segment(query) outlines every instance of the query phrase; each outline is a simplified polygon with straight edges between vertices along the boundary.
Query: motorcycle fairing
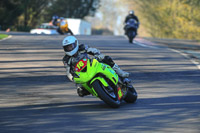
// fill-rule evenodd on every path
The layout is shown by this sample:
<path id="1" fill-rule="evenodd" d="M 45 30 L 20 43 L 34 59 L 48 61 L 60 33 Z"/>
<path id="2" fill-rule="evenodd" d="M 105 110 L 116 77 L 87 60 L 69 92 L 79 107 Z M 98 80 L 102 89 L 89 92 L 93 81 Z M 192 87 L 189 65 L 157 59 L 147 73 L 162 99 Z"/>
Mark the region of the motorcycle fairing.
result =
<path id="1" fill-rule="evenodd" d="M 109 85 L 104 77 L 104 76 L 108 79 L 115 85 L 117 85 L 118 81 L 118 75 L 116 73 L 110 66 L 103 63 L 100 63 L 98 60 L 94 59 L 87 59 L 87 64 L 84 66 L 84 59 L 79 61 L 76 65 L 78 67 L 77 64 L 79 65 L 80 61 L 82 61 L 83 64 L 81 65 L 85 67 L 82 67 L 81 70 L 77 69 L 77 72 L 75 69 L 74 81 L 79 84 L 82 84 L 84 88 L 85 88 L 92 94 L 96 96 L 97 96 L 97 94 L 91 85 L 94 81 L 98 80 L 106 87 L 110 86 Z M 86 68 L 86 71 L 82 71 L 85 70 Z"/>

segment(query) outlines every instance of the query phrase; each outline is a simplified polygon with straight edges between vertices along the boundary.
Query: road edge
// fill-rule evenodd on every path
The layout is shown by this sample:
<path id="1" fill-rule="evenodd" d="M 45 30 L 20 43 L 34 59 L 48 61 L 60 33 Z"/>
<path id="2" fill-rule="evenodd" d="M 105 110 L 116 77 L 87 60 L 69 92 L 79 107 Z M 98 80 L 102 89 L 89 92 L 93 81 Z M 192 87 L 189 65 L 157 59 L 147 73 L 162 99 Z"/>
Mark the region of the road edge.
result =
<path id="1" fill-rule="evenodd" d="M 12 35 L 9 35 L 9 36 L 0 40 L 1 41 L 7 40 L 8 39 L 12 37 Z"/>
<path id="2" fill-rule="evenodd" d="M 175 52 L 180 54 L 189 60 L 194 64 L 195 64 L 198 69 L 200 70 L 200 63 L 197 61 L 189 57 L 189 55 L 182 52 L 178 50 L 169 48 L 167 48 Z"/>

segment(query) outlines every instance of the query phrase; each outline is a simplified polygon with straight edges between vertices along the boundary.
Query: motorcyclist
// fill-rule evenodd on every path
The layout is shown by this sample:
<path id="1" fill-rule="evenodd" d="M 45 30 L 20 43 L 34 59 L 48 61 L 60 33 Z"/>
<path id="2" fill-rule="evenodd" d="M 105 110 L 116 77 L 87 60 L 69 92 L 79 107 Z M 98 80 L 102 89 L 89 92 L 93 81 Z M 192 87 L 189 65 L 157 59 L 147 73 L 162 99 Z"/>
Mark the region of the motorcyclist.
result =
<path id="1" fill-rule="evenodd" d="M 74 71 L 73 69 L 73 65 L 78 57 L 82 54 L 80 53 L 86 53 L 95 57 L 101 62 L 102 62 L 109 65 L 115 70 L 117 74 L 123 78 L 125 78 L 129 77 L 129 73 L 124 71 L 120 69 L 118 65 L 115 63 L 114 62 L 110 56 L 106 56 L 100 53 L 100 52 L 98 49 L 89 47 L 88 46 L 83 44 L 79 45 L 78 40 L 73 36 L 69 36 L 65 37 L 62 43 L 64 51 L 65 51 L 65 55 L 63 58 L 63 62 L 66 69 L 66 73 L 69 80 L 73 81 L 73 75 Z M 77 91 L 78 95 L 82 97 L 89 94 L 89 92 L 81 86 L 77 85 Z"/>
<path id="2" fill-rule="evenodd" d="M 138 28 L 140 23 L 139 24 L 139 20 L 138 17 L 135 15 L 133 10 L 132 10 L 130 11 L 129 12 L 129 13 L 126 17 L 124 22 L 125 24 L 131 19 L 132 19 L 136 20 Z M 127 32 L 126 27 L 125 25 L 124 30 L 125 30 L 125 34 L 126 34 L 126 30 Z M 136 36 L 137 34 L 137 28 L 136 30 Z"/>
<path id="3" fill-rule="evenodd" d="M 72 33 L 71 29 L 69 29 L 67 20 L 62 17 L 59 18 L 59 17 L 55 15 L 55 16 L 52 17 L 52 24 L 56 26 L 58 26 L 57 32 L 61 34 L 62 35 L 66 33 L 71 33 L 69 34 L 73 35 L 73 31 Z"/>

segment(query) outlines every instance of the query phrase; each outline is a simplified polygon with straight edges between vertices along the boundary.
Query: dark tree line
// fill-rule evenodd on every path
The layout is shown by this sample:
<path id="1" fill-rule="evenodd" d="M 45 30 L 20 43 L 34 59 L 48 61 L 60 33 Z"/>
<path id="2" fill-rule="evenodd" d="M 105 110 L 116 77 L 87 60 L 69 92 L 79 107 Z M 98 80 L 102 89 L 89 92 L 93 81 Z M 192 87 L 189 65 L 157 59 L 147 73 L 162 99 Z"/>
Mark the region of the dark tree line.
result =
<path id="1" fill-rule="evenodd" d="M 56 13 L 57 15 L 65 17 L 74 18 L 81 18 L 81 19 L 88 15 L 89 15 L 93 16 L 96 11 L 96 10 L 99 6 L 100 0 L 57 0 L 52 3 L 53 5 L 48 9 L 48 13 L 50 16 Z"/>
<path id="2" fill-rule="evenodd" d="M 15 27 L 17 27 L 22 26 L 26 28 L 27 31 L 27 27 L 34 27 L 39 24 L 43 22 L 47 22 L 50 21 L 52 16 L 55 15 L 61 16 L 67 18 L 79 18 L 83 19 L 86 16 L 90 15 L 90 16 L 94 15 L 100 3 L 100 0 L 1 0 L 0 3 L 0 25 L 2 29 L 3 30 L 9 27 L 13 28 L 15 30 L 21 30 Z"/>
<path id="3" fill-rule="evenodd" d="M 16 22 L 18 16 L 20 16 L 23 12 L 23 8 L 22 4 L 21 6 L 22 2 L 18 0 L 19 1 L 13 0 L 1 0 L 0 3 L 0 25 L 7 25 L 5 24 L 9 25 L 14 24 L 12 23 Z"/>

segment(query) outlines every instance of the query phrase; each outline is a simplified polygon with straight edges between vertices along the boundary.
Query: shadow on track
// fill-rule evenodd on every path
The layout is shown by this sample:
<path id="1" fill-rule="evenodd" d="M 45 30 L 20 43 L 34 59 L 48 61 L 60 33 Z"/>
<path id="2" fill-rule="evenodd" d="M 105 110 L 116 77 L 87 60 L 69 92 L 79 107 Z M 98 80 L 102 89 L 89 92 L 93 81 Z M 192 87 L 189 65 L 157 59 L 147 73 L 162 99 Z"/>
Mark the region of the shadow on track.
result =
<path id="1" fill-rule="evenodd" d="M 120 132 L 123 129 L 135 129 L 135 131 L 140 131 L 157 130 L 160 128 L 166 128 L 172 124 L 177 122 L 184 121 L 190 114 L 190 117 L 194 118 L 198 117 L 199 111 L 197 100 L 200 101 L 200 95 L 192 95 L 188 96 L 177 96 L 157 98 L 151 98 L 139 99 L 137 104 L 130 106 L 130 104 L 122 106 L 121 113 L 115 109 L 111 109 L 101 102 L 93 101 L 74 102 L 56 103 L 51 104 L 29 105 L 16 107 L 0 108 L 0 116 L 1 114 L 0 126 L 1 132 L 18 132 L 22 133 L 29 132 L 71 132 L 83 131 L 92 132 L 110 131 L 113 129 L 119 129 Z M 129 111 L 133 111 L 137 114 L 133 116 L 130 115 L 129 118 L 123 117 L 123 113 L 129 113 Z M 116 119 L 114 120 L 109 120 L 109 116 L 114 115 Z M 146 115 L 141 115 L 142 110 L 146 110 Z M 118 127 L 120 122 L 121 128 Z M 134 123 L 130 123 L 131 121 L 135 121 Z M 160 113 L 154 113 L 154 111 L 158 112 Z M 171 118 L 167 120 L 165 118 Z M 101 128 L 105 126 L 107 128 Z"/>

